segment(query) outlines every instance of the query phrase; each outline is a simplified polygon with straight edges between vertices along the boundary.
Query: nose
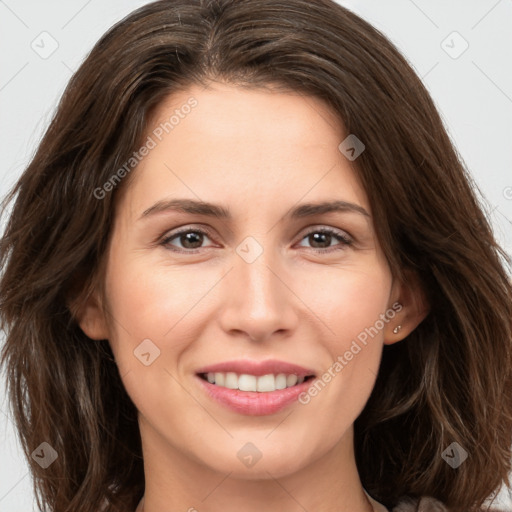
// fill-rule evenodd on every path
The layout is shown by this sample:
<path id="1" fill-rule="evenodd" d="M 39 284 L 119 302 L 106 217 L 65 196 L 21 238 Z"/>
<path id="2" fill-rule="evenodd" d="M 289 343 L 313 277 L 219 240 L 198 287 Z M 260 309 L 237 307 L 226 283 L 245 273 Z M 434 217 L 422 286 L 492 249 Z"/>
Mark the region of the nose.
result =
<path id="1" fill-rule="evenodd" d="M 249 263 L 234 253 L 233 267 L 224 281 L 223 303 L 219 317 L 222 330 L 231 335 L 245 336 L 254 341 L 265 341 L 275 336 L 283 337 L 290 336 L 296 327 L 299 316 L 297 309 L 299 302 L 290 285 L 291 278 L 284 265 L 275 258 L 271 257 L 271 250 L 266 250 L 254 261 Z"/>

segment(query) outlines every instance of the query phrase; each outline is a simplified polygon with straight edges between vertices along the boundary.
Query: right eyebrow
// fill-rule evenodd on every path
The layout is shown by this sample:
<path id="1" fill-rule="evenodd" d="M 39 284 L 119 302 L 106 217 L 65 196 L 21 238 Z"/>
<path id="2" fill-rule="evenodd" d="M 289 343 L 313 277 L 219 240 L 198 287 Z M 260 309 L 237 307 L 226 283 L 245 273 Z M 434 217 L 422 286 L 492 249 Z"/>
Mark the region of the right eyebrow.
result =
<path id="1" fill-rule="evenodd" d="M 143 212 L 139 220 L 161 212 L 172 211 L 177 211 L 181 212 L 215 217 L 225 219 L 231 219 L 231 214 L 229 210 L 219 205 L 202 201 L 198 201 L 189 199 L 171 199 L 159 201 Z"/>

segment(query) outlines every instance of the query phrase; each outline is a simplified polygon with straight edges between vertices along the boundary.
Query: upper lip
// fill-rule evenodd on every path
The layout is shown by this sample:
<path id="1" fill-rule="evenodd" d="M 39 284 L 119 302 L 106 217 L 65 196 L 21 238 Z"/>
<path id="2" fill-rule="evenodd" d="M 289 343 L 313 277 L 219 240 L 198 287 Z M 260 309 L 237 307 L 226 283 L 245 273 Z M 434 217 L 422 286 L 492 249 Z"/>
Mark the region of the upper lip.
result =
<path id="1" fill-rule="evenodd" d="M 270 374 L 285 374 L 287 375 L 294 374 L 300 377 L 314 376 L 315 372 L 311 370 L 295 364 L 277 360 L 253 361 L 255 360 L 235 360 L 231 361 L 227 361 L 199 368 L 196 373 L 200 374 L 207 373 L 224 372 L 222 373 L 232 372 L 239 375 L 244 374 L 259 376 Z"/>

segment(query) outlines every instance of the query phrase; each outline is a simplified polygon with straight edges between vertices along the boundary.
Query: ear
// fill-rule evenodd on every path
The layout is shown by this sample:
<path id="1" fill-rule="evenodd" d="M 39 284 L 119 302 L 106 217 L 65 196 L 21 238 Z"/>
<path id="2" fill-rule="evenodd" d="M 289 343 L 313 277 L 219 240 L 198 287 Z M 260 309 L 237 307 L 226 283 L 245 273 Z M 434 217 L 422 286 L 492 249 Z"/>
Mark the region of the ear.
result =
<path id="1" fill-rule="evenodd" d="M 109 339 L 108 325 L 106 321 L 106 317 L 101 302 L 98 298 L 96 293 L 93 292 L 87 295 L 85 299 L 74 304 L 72 311 L 74 316 L 83 332 L 90 338 L 94 340 L 100 340 Z"/>
<path id="2" fill-rule="evenodd" d="M 408 336 L 425 318 L 428 314 L 430 310 L 430 305 L 427 300 L 424 290 L 416 273 L 411 270 L 404 270 L 405 282 L 400 282 L 396 281 L 393 285 L 391 294 L 389 308 L 396 312 L 395 317 L 386 324 L 384 330 L 384 343 L 390 345 L 402 340 Z M 393 330 L 399 326 L 401 326 L 396 334 Z M 401 306 L 396 306 L 398 302 Z"/>

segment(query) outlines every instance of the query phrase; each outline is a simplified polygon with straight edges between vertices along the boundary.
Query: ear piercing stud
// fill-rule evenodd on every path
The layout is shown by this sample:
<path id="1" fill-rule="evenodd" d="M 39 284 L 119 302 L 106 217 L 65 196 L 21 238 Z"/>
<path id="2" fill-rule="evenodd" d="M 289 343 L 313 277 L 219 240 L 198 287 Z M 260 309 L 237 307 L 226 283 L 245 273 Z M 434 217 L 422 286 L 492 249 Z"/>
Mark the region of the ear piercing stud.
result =
<path id="1" fill-rule="evenodd" d="M 398 325 L 398 326 L 394 328 L 393 333 L 396 334 L 401 330 L 402 326 L 400 325 Z"/>

